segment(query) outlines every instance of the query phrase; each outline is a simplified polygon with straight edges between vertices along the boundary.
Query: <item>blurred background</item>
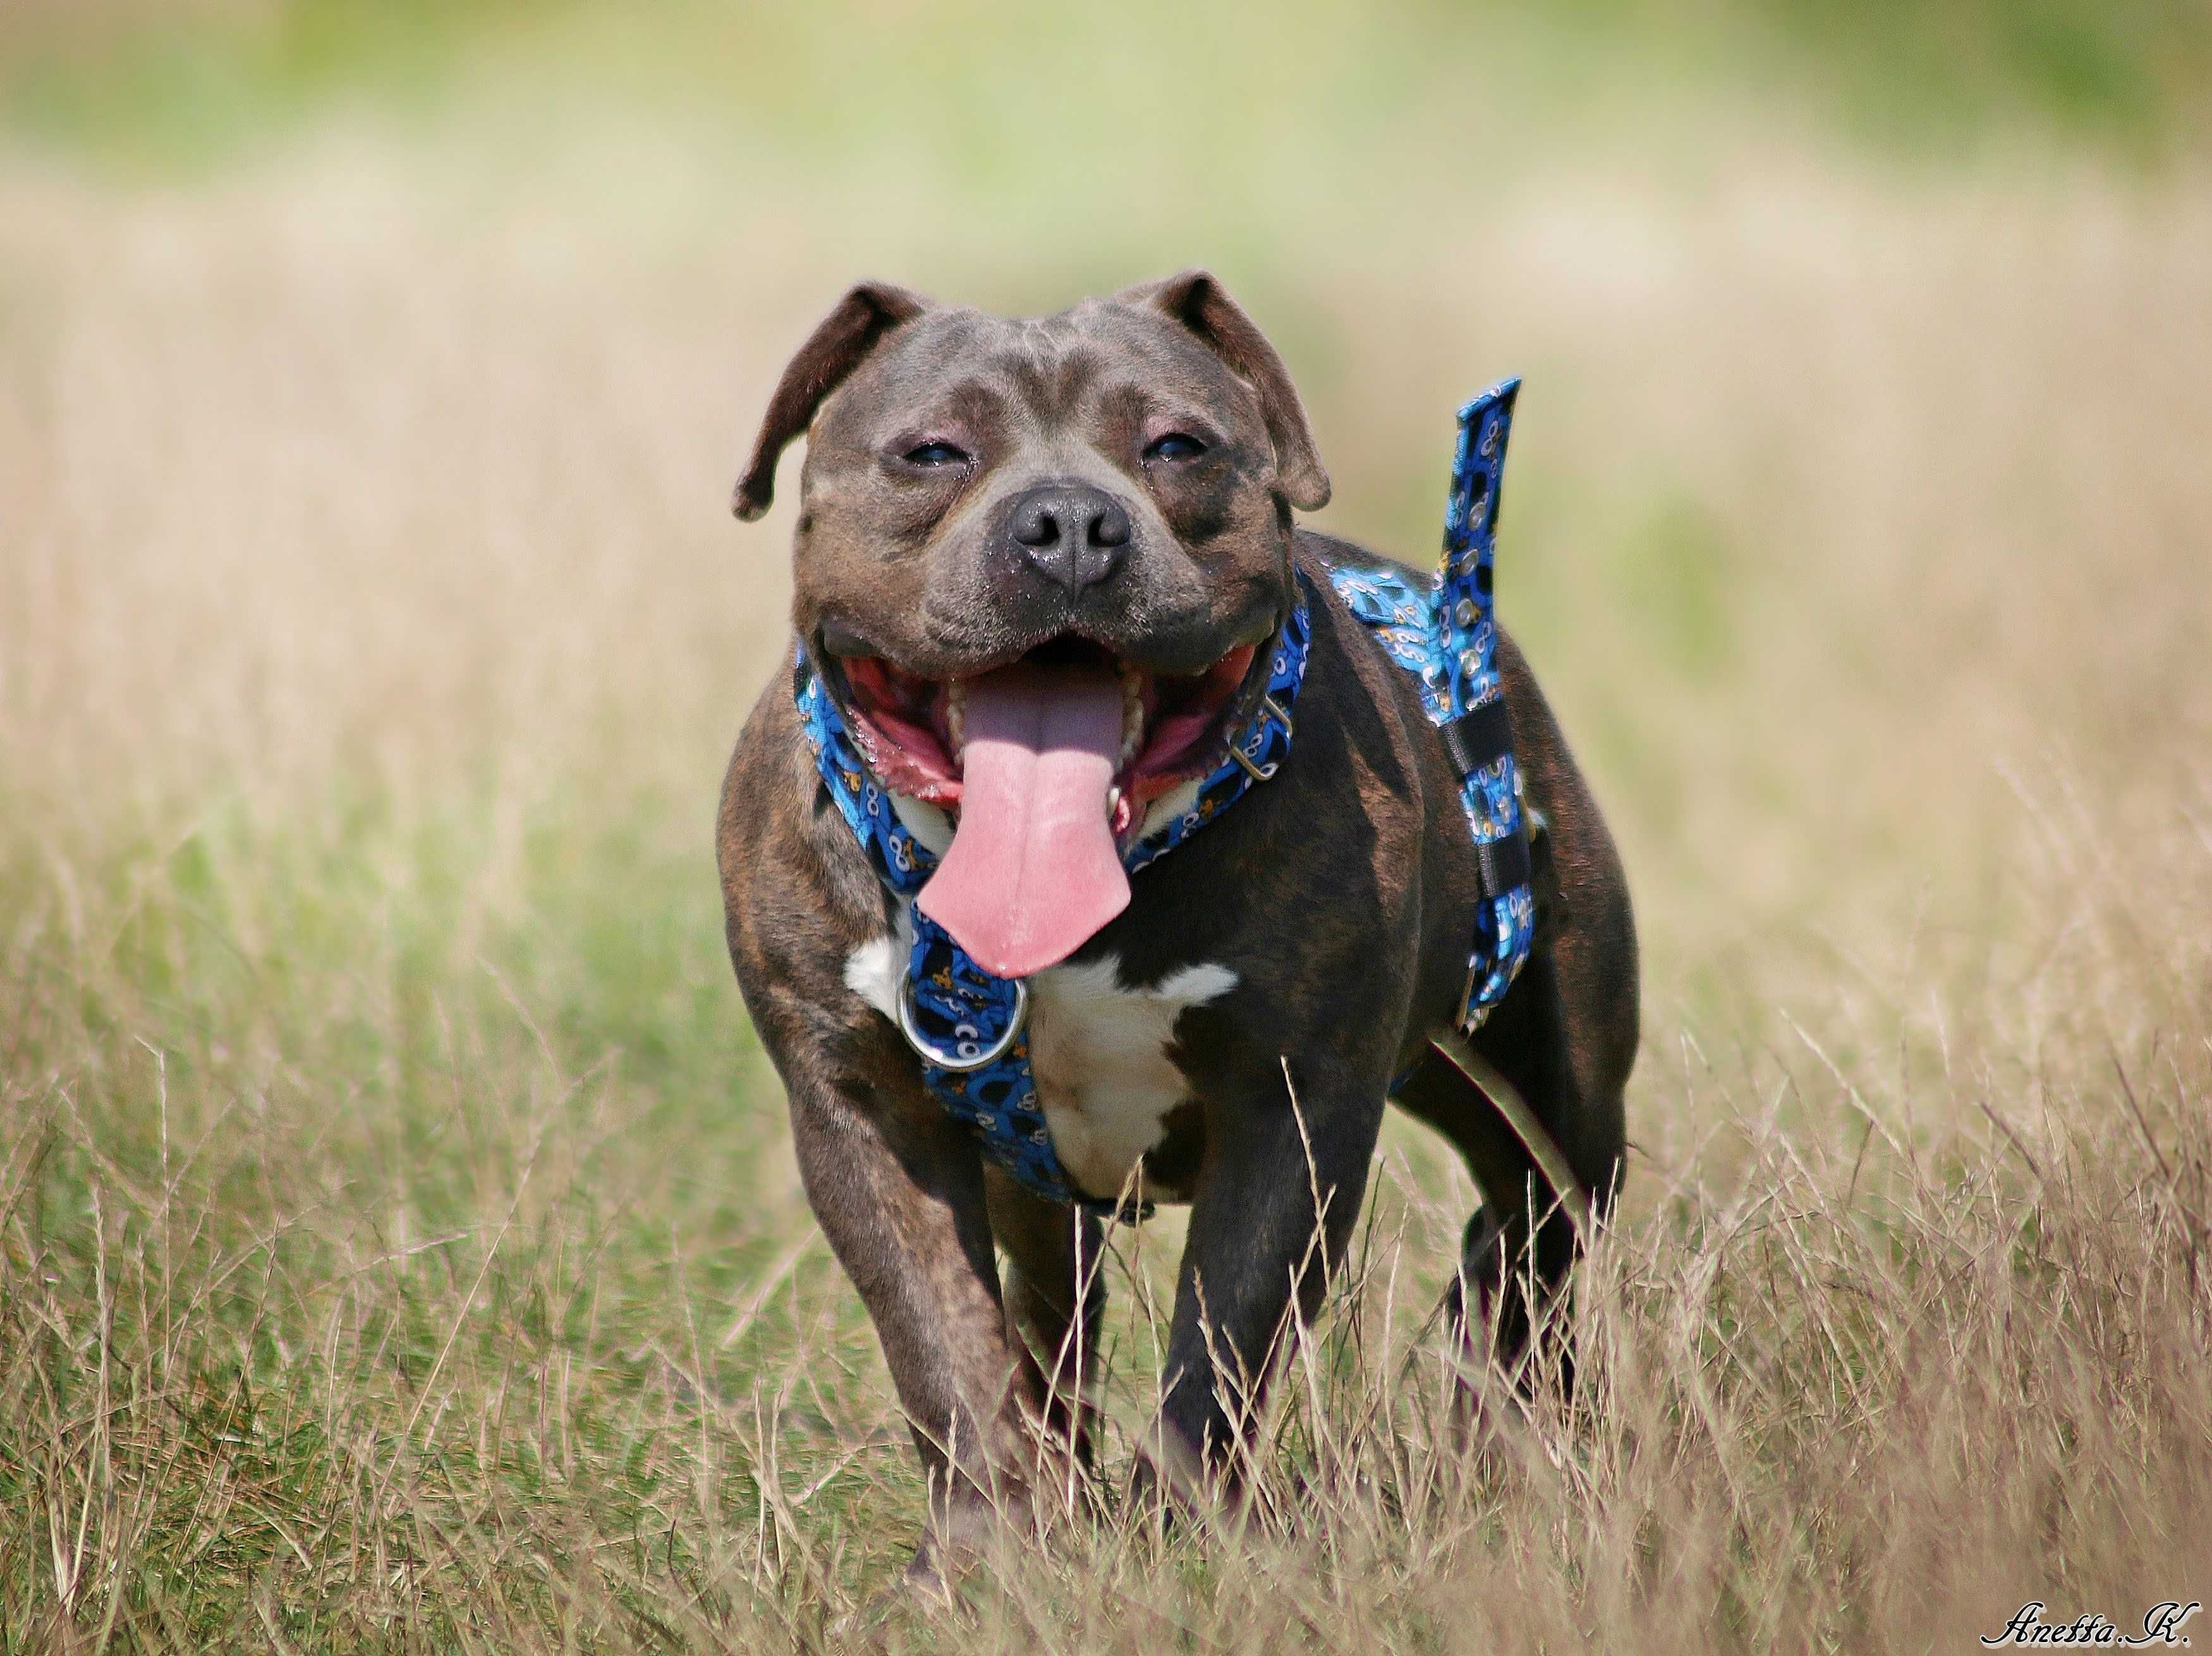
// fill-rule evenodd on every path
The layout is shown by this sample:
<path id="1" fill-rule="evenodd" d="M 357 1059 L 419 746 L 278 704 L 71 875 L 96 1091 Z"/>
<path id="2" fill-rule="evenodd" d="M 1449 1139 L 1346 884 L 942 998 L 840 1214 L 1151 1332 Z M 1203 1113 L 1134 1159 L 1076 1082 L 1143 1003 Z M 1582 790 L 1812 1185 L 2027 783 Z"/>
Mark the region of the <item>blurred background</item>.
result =
<path id="1" fill-rule="evenodd" d="M 885 1406 L 865 1332 L 806 1220 L 779 1106 L 724 960 L 709 829 L 728 745 L 782 649 L 792 490 L 763 525 L 733 523 L 727 493 L 780 365 L 847 283 L 865 274 L 1016 313 L 1202 263 L 1279 343 L 1312 410 L 1336 494 L 1319 525 L 1419 564 L 1436 546 L 1455 403 L 1497 377 L 1526 377 L 1504 504 L 1498 592 L 1622 840 L 1644 931 L 1646 1032 L 1628 1210 L 1653 1222 L 1742 1155 L 1739 1107 L 1864 1155 L 1871 1098 L 1893 1144 L 1995 1145 L 1976 1099 L 2022 1100 L 2147 1042 L 2201 1080 L 2212 842 L 2212 12 L 2197 0 L 1603 0 L 1030 7 L 994 0 L 816 6 L 490 0 L 5 0 L 0 45 L 0 1256 L 48 1328 L 112 1320 L 108 1271 L 189 1198 L 197 1228 L 138 1259 L 144 1307 L 203 1265 L 202 1345 L 149 1336 L 144 1360 L 190 1374 L 283 1373 L 322 1328 L 420 1353 L 376 1429 L 414 1435 L 432 1392 L 581 1356 L 617 1398 L 700 1305 L 744 1304 L 762 1280 L 809 1283 L 859 1394 Z M 0 1386 L 21 1421 L 82 1365 L 33 1365 L 27 1321 Z M 732 1325 L 717 1358 L 733 1374 L 784 1320 Z M 1397 1126 L 1389 1143 L 1425 1189 L 1457 1177 Z M 227 1247 L 263 1275 L 258 1308 L 225 1299 Z"/>

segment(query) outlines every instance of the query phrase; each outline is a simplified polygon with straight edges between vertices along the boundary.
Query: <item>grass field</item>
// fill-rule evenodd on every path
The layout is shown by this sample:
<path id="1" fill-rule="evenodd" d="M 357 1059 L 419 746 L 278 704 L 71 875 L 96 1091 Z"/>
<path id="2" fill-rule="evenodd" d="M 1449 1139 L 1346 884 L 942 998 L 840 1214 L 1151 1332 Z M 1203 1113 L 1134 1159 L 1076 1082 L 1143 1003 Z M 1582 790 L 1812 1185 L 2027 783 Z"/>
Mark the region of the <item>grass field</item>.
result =
<path id="1" fill-rule="evenodd" d="M 1448 1442 L 1436 1302 L 1473 1191 L 1424 1135 L 1391 1125 L 1352 1282 L 1283 1383 L 1256 1523 L 1158 1538 L 1112 1507 L 1157 1386 L 1147 1299 L 1170 1280 L 1181 1219 L 1123 1234 L 1113 1269 L 1105 1512 L 1079 1504 L 945 1610 L 902 1609 L 877 1630 L 893 1647 L 952 1651 L 1942 1651 L 1975 1648 L 2028 1598 L 2119 1622 L 2212 1585 L 2212 185 L 2203 15 L 2179 6 L 1702 9 L 1679 31 L 1651 8 L 1126 10 L 1013 27 L 1011 9 L 881 3 L 847 14 L 398 8 L 27 9 L 0 63 L 0 1651 L 812 1649 L 896 1575 L 922 1495 L 872 1334 L 805 1206 L 780 1102 L 723 958 L 709 822 L 727 744 L 781 649 L 790 510 L 738 527 L 726 491 L 782 355 L 857 274 L 1026 311 L 1193 262 L 1210 263 L 1277 337 L 1309 397 L 1337 491 L 1323 525 L 1413 557 L 1433 545 L 1455 401 L 1504 372 L 1524 373 L 1499 591 L 1624 844 L 1647 950 L 1626 1197 L 1583 1279 L 1583 1393 L 1476 1457 Z M 1063 107 L 1073 64 L 1111 113 Z"/>

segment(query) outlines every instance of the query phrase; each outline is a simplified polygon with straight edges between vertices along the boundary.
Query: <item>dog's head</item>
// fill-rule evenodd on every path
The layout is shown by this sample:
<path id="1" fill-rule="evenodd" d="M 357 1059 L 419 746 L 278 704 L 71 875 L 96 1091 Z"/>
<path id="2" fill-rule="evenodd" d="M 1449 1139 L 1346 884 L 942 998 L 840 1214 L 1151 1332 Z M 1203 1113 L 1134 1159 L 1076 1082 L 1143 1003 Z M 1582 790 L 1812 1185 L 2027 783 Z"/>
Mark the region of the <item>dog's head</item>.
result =
<path id="1" fill-rule="evenodd" d="M 808 438 L 795 542 L 795 622 L 878 774 L 896 792 L 957 811 L 963 829 L 985 813 L 994 856 L 1054 849 L 1067 835 L 1006 823 L 981 796 L 1015 787 L 1006 810 L 1074 807 L 1048 784 L 1087 755 L 1077 797 L 1099 785 L 1109 853 L 1142 828 L 1146 805 L 1210 768 L 1264 664 L 1255 657 L 1293 604 L 1291 511 L 1323 506 L 1330 488 L 1302 407 L 1277 352 L 1210 275 L 1191 271 L 1038 320 L 1005 320 L 872 282 L 854 288 L 800 349 L 779 382 L 734 502 L 738 516 L 755 519 L 769 506 L 779 455 L 803 431 Z M 1003 970 L 1038 950 L 986 946 Z M 1001 774 L 994 755 L 1028 756 Z"/>

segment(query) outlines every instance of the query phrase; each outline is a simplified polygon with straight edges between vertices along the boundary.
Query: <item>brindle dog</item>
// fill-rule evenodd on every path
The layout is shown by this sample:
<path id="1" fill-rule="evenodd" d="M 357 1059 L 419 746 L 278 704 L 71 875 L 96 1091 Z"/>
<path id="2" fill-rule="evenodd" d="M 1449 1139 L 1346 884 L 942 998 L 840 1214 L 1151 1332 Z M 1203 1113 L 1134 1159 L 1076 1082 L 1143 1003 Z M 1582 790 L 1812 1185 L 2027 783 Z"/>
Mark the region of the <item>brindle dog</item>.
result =
<path id="1" fill-rule="evenodd" d="M 794 628 L 878 776 L 925 841 L 969 834 L 993 850 L 945 925 L 994 972 L 1028 977 L 1039 1097 L 1071 1177 L 1108 1197 L 1135 1172 L 1147 1197 L 1189 1204 L 1153 1453 L 1173 1482 L 1231 1490 L 1268 1371 L 1297 1305 L 1310 1317 L 1359 1210 L 1388 1093 L 1462 1154 L 1485 1198 L 1466 1229 L 1461 1279 L 1478 1297 L 1472 1320 L 1455 1288 L 1446 1308 L 1472 1361 L 1522 1364 L 1575 1255 L 1576 1234 L 1523 1144 L 1480 1091 L 1430 1048 L 1463 993 L 1480 883 L 1453 764 L 1405 674 L 1334 597 L 1325 566 L 1364 553 L 1293 524 L 1330 495 L 1308 418 L 1278 353 L 1216 281 L 1194 271 L 1040 319 L 1006 320 L 873 282 L 852 288 L 802 347 L 778 383 L 734 503 L 747 519 L 768 509 L 780 453 L 808 435 L 795 539 Z M 752 710 L 727 771 L 718 831 L 729 945 L 746 1004 L 787 1088 L 800 1174 L 821 1226 L 872 1315 L 933 1493 L 915 1576 L 1030 1511 L 1039 1440 L 1087 1459 L 1086 1377 L 1100 1319 L 1099 1222 L 1016 1186 L 933 1098 L 893 1019 L 908 923 L 826 793 L 794 708 L 787 663 Z M 1622 1174 L 1625 1086 L 1638 1042 L 1637 943 L 1620 859 L 1523 656 L 1506 640 L 1498 652 L 1527 799 L 1547 818 L 1556 894 L 1536 951 L 1473 1045 L 1527 1100 L 1601 1215 Z M 1306 571 L 1313 637 L 1291 751 L 1279 773 L 1118 890 L 1101 864 L 1222 759 L 1231 724 L 1299 590 Z M 962 714 L 996 684 L 1018 713 L 1096 703 L 1104 683 L 1126 693 L 1129 729 L 1082 796 L 1105 822 L 1030 822 L 1024 802 L 1051 784 L 1049 743 L 1015 741 L 1010 784 L 985 790 Z"/>

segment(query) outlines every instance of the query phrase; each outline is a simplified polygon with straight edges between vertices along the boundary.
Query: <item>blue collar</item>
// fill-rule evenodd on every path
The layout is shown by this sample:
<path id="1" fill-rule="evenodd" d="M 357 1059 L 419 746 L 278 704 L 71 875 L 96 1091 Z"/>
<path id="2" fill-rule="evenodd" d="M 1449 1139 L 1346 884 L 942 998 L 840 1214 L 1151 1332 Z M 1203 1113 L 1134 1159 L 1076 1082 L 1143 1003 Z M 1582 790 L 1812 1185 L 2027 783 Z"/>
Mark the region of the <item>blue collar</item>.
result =
<path id="1" fill-rule="evenodd" d="M 900 990 L 898 1027 L 922 1060 L 925 1083 L 947 1113 L 970 1126 L 984 1151 L 1036 1194 L 1111 1216 L 1124 1213 L 1118 1196 L 1098 1197 L 1077 1191 L 1059 1160 L 1038 1099 L 1024 1028 L 1028 991 L 1024 982 L 995 977 L 975 963 L 945 930 L 911 901 L 935 870 L 937 858 L 897 816 L 889 792 L 870 771 L 841 711 L 801 645 L 797 652 L 794 684 L 798 710 L 825 787 L 887 889 L 902 901 L 914 933 L 908 972 Z M 1311 633 L 1308 594 L 1301 574 L 1296 603 L 1273 640 L 1264 686 L 1222 758 L 1182 812 L 1128 849 L 1121 861 L 1132 875 L 1162 858 L 1227 809 L 1255 783 L 1273 779 L 1288 754 L 1294 729 L 1291 714 L 1304 677 Z"/>
<path id="2" fill-rule="evenodd" d="M 1499 485 L 1518 380 L 1505 380 L 1462 407 L 1439 571 L 1425 585 L 1395 565 L 1336 565 L 1328 571 L 1335 592 L 1395 662 L 1419 679 L 1422 700 L 1462 774 L 1462 803 L 1478 853 L 1482 887 L 1459 1023 L 1472 1032 L 1504 998 L 1529 953 L 1535 927 L 1528 835 L 1496 648 L 1492 589 Z M 971 1128 L 981 1149 L 1033 1193 L 1109 1216 L 1138 1217 L 1147 1205 L 1078 1191 L 1059 1160 L 1038 1099 L 1026 1036 L 1027 986 L 988 974 L 912 901 L 935 869 L 937 858 L 900 819 L 802 646 L 795 660 L 794 697 L 823 785 L 887 889 L 903 902 L 914 934 L 908 972 L 900 989 L 898 1027 L 921 1059 L 925 1083 L 946 1112 Z M 1184 811 L 1128 850 L 1122 861 L 1132 875 L 1164 856 L 1277 771 L 1290 754 L 1293 708 L 1305 671 L 1310 634 L 1310 594 L 1300 573 L 1297 601 L 1275 637 L 1267 682 L 1225 754 Z"/>

